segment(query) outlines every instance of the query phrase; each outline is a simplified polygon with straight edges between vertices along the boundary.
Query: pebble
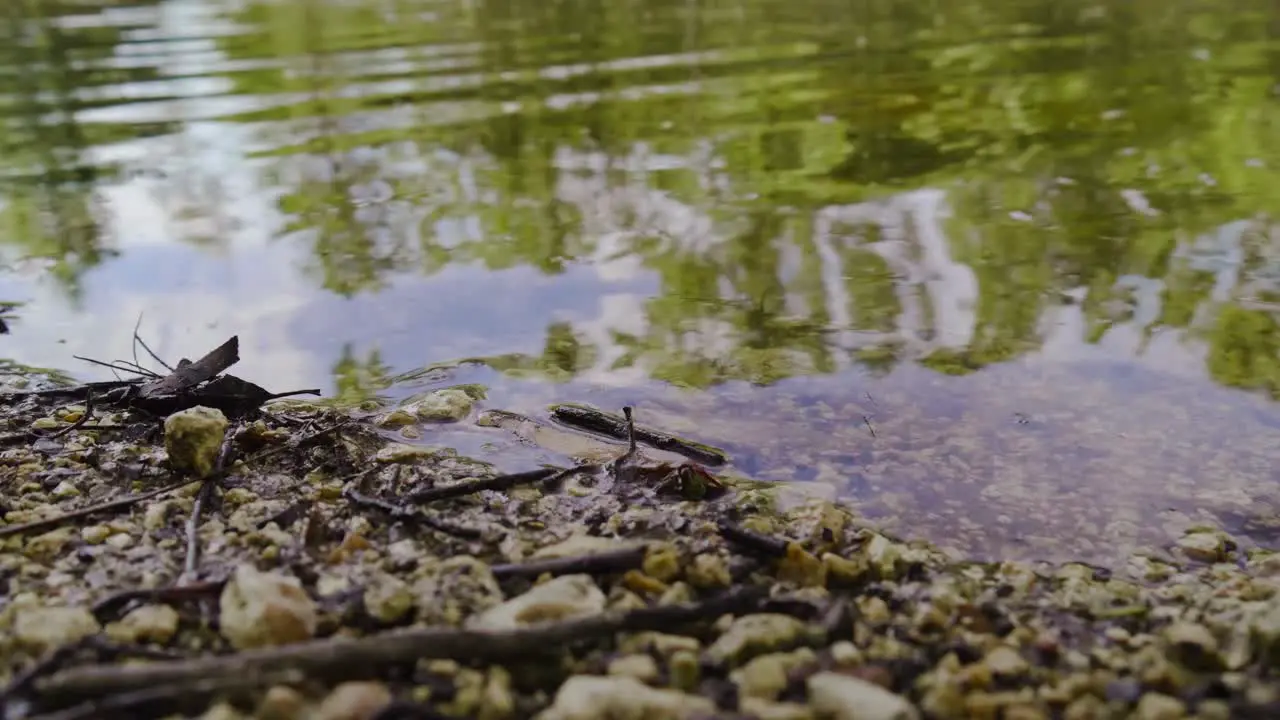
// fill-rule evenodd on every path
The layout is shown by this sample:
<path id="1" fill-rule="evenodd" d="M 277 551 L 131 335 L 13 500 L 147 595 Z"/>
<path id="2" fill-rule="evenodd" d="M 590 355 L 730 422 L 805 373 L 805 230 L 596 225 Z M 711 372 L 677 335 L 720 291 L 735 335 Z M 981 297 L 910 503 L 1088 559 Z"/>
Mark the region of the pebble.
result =
<path id="1" fill-rule="evenodd" d="M 258 571 L 253 565 L 243 564 L 236 568 L 220 597 L 220 631 L 236 648 L 241 649 L 284 644 L 306 640 L 314 635 L 318 620 L 314 603 L 294 577 Z"/>
<path id="2" fill-rule="evenodd" d="M 1225 547 L 1222 537 L 1214 532 L 1202 531 L 1189 533 L 1176 540 L 1176 546 L 1181 553 L 1192 560 L 1211 563 L 1221 561 L 1225 556 Z"/>
<path id="3" fill-rule="evenodd" d="M 151 642 L 163 645 L 169 643 L 177 632 L 179 624 L 179 614 L 170 606 L 159 604 L 150 604 L 131 610 L 117 625 L 116 631 L 125 633 L 133 642 Z"/>
<path id="4" fill-rule="evenodd" d="M 608 665 L 607 674 L 615 676 L 628 676 L 645 683 L 652 683 L 658 679 L 660 671 L 656 661 L 651 655 L 643 654 L 631 654 L 612 659 Z"/>
<path id="5" fill-rule="evenodd" d="M 805 632 L 807 628 L 804 622 L 792 616 L 774 613 L 758 613 L 735 619 L 728 629 L 707 650 L 708 655 L 717 662 L 737 664 L 749 658 L 745 656 L 768 652 L 793 642 Z"/>
<path id="6" fill-rule="evenodd" d="M 650 687 L 631 677 L 619 676 L 606 677 L 583 675 L 575 675 L 564 682 L 559 689 L 552 705 L 535 716 L 535 720 L 599 720 L 603 718 L 623 718 L 648 719 L 683 718 L 698 714 L 713 714 L 717 707 L 707 698 L 674 690 Z"/>
<path id="7" fill-rule="evenodd" d="M 509 629 L 533 623 L 555 621 L 602 612 L 606 604 L 606 597 L 589 574 L 563 575 L 536 586 L 527 592 L 480 614 L 469 620 L 468 625 L 476 629 L 496 630 Z"/>
<path id="8" fill-rule="evenodd" d="M 19 642 L 36 652 L 43 652 L 100 632 L 99 624 L 92 614 L 86 609 L 78 607 L 26 607 L 18 610 L 14 619 L 13 635 Z"/>
<path id="9" fill-rule="evenodd" d="M 393 701 L 392 693 L 384 684 L 375 682 L 346 682 L 336 686 L 321 703 L 311 720 L 373 720 L 381 710 Z"/>
<path id="10" fill-rule="evenodd" d="M 810 705 L 819 716 L 837 720 L 920 720 L 921 716 L 918 710 L 905 699 L 873 683 L 852 676 L 830 672 L 820 672 L 808 677 L 807 684 Z"/>
<path id="11" fill-rule="evenodd" d="M 219 409 L 197 406 L 168 415 L 164 423 L 164 440 L 170 466 L 175 470 L 188 473 L 197 478 L 206 476 L 212 469 L 222 444 L 229 421 Z"/>
<path id="12" fill-rule="evenodd" d="M 1186 708 L 1184 703 L 1178 699 L 1158 692 L 1148 692 L 1141 697 L 1133 713 L 1134 720 L 1179 720 L 1186 716 Z"/>
<path id="13" fill-rule="evenodd" d="M 306 700 L 297 690 L 285 685 L 275 685 L 268 689 L 259 703 L 255 715 L 255 720 L 298 720 L 304 717 L 307 704 Z"/>

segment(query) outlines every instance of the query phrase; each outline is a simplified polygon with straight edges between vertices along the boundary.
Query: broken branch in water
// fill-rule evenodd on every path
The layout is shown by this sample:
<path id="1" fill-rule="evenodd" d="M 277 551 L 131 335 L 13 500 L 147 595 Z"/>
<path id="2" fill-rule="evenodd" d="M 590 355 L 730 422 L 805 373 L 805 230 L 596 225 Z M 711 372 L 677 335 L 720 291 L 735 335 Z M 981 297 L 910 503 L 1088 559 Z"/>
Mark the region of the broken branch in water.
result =
<path id="1" fill-rule="evenodd" d="M 631 631 L 670 631 L 674 626 L 714 620 L 725 614 L 737 614 L 754 609 L 767 594 L 767 588 L 751 587 L 727 592 L 701 602 L 651 607 L 622 612 L 614 611 L 563 621 L 536 624 L 510 630 L 481 630 L 435 627 L 398 629 L 360 638 L 337 637 L 225 655 L 168 662 L 124 665 L 106 664 L 68 669 L 36 683 L 35 688 L 43 698 L 75 699 L 129 692 L 144 688 L 291 671 L 309 676 L 322 675 L 336 679 L 368 674 L 373 668 L 425 659 L 499 662 L 538 656 L 569 643 Z"/>
<path id="2" fill-rule="evenodd" d="M 465 496 L 486 490 L 506 490 L 516 486 L 550 480 L 557 476 L 576 470 L 577 468 L 566 469 L 554 467 L 548 467 L 536 470 L 485 478 L 477 478 L 438 487 L 427 488 L 410 493 L 406 499 L 409 503 L 420 504 L 428 504 L 437 501 Z"/>
<path id="3" fill-rule="evenodd" d="M 683 439 L 670 434 L 643 427 L 635 427 L 632 433 L 633 422 L 585 405 L 566 403 L 551 406 L 552 417 L 565 425 L 600 434 L 619 440 L 627 440 L 633 436 L 640 442 L 658 449 L 676 453 L 706 465 L 719 466 L 728 462 L 727 454 L 717 448 Z"/>
<path id="4" fill-rule="evenodd" d="M 492 573 L 499 580 L 514 578 L 537 578 L 546 572 L 554 576 L 570 574 L 581 574 L 599 575 L 620 572 L 641 567 L 646 553 L 646 546 L 640 546 L 583 555 L 493 566 Z"/>

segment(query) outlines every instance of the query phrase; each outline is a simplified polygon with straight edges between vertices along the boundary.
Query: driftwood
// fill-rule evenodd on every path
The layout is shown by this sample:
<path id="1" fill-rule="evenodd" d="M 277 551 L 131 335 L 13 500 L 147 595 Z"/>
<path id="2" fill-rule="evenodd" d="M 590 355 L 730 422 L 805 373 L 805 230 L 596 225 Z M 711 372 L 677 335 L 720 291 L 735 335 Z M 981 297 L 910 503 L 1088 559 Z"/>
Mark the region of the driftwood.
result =
<path id="1" fill-rule="evenodd" d="M 29 397 L 94 398 L 104 406 L 116 409 L 136 409 L 155 415 L 163 416 L 199 405 L 219 409 L 230 417 L 239 417 L 255 410 L 269 400 L 302 394 L 319 395 L 320 389 L 311 389 L 274 393 L 234 376 L 221 374 L 240 360 L 238 336 L 234 336 L 193 362 L 184 358 L 165 375 L 158 375 L 133 362 L 121 361 L 110 363 L 84 358 L 89 362 L 120 371 L 132 372 L 140 376 L 134 379 L 88 383 L 71 387 L 0 395 L 0 404 Z"/>
<path id="2" fill-rule="evenodd" d="M 631 437 L 629 418 L 621 417 L 582 404 L 564 403 L 551 406 L 552 417 L 560 423 L 620 440 L 627 440 Z M 634 430 L 634 438 L 640 442 L 655 448 L 680 454 L 702 464 L 717 466 L 725 464 L 728 459 L 726 454 L 717 448 L 683 439 L 654 429 L 636 426 Z"/>

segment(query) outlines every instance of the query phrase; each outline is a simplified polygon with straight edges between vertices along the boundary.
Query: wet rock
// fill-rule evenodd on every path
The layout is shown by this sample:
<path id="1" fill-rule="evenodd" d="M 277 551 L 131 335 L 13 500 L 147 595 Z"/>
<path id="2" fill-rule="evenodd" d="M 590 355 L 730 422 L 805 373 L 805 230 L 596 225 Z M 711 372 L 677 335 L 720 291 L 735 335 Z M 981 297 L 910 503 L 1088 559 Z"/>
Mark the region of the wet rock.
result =
<path id="1" fill-rule="evenodd" d="M 737 664 L 746 660 L 748 655 L 755 655 L 780 649 L 795 642 L 806 630 L 806 624 L 791 616 L 774 613 L 758 613 L 737 618 L 730 626 L 707 650 L 709 656 L 716 661 Z"/>
<path id="2" fill-rule="evenodd" d="M 98 622 L 88 610 L 80 607 L 25 607 L 19 609 L 14 617 L 13 634 L 17 641 L 34 652 L 43 652 L 97 633 L 100 629 Z"/>
<path id="3" fill-rule="evenodd" d="M 256 720 L 301 720 L 306 716 L 307 702 L 303 695 L 291 687 L 284 685 L 275 685 L 268 689 L 258 704 L 254 716 Z"/>
<path id="4" fill-rule="evenodd" d="M 895 579 L 898 574 L 898 568 L 902 555 L 902 548 L 881 534 L 872 534 L 870 538 L 863 546 L 863 556 L 881 579 Z"/>
<path id="5" fill-rule="evenodd" d="M 426 447 L 401 443 L 391 443 L 377 451 L 375 458 L 376 462 L 386 464 L 405 464 L 417 462 L 435 457 L 439 454 L 438 450 Z"/>
<path id="6" fill-rule="evenodd" d="M 501 604 L 504 597 L 489 565 L 471 556 L 455 556 L 429 569 L 413 586 L 418 620 L 428 624 L 458 625 L 473 614 L 487 611 Z"/>
<path id="7" fill-rule="evenodd" d="M 402 409 L 397 409 L 386 413 L 378 417 L 375 421 L 375 426 L 386 429 L 398 429 L 415 424 L 418 420 L 417 415 Z"/>
<path id="8" fill-rule="evenodd" d="M 1165 628 L 1163 635 L 1169 655 L 1174 661 L 1192 669 L 1214 670 L 1221 666 L 1222 661 L 1217 640 L 1209 629 L 1203 625 L 1180 620 Z"/>
<path id="9" fill-rule="evenodd" d="M 597 720 L 601 718 L 633 718 L 637 720 L 680 719 L 703 713 L 713 713 L 716 707 L 709 699 L 672 690 L 649 687 L 633 678 L 617 676 L 603 677 L 578 675 L 570 678 L 561 685 L 551 706 L 537 715 L 537 720 Z"/>
<path id="10" fill-rule="evenodd" d="M 1190 532 L 1177 540 L 1176 547 L 1182 554 L 1191 559 L 1201 562 L 1218 562 L 1225 559 L 1226 549 L 1223 537 L 1217 532 L 1202 530 Z"/>
<path id="11" fill-rule="evenodd" d="M 170 465 L 175 471 L 188 473 L 196 477 L 204 477 L 212 470 L 224 438 L 228 424 L 227 417 L 219 410 L 201 406 L 197 406 L 172 414 L 166 418 L 164 424 L 164 439 Z"/>
<path id="12" fill-rule="evenodd" d="M 827 569 L 823 562 L 807 551 L 798 543 L 792 542 L 787 545 L 786 553 L 779 564 L 777 572 L 778 579 L 783 582 L 789 582 L 801 587 L 820 587 L 825 586 Z"/>
<path id="13" fill-rule="evenodd" d="M 314 603 L 294 577 L 259 571 L 250 564 L 238 566 L 220 596 L 220 622 L 221 632 L 235 648 L 241 649 L 284 644 L 306 640 L 314 635 L 317 623 L 317 615 Z"/>
<path id="14" fill-rule="evenodd" d="M 824 553 L 821 559 L 826 571 L 826 576 L 829 584 L 852 585 L 863 581 L 868 575 L 870 571 L 870 565 L 865 557 L 857 556 L 851 559 L 832 553 Z"/>
<path id="15" fill-rule="evenodd" d="M 467 389 L 475 386 L 465 386 L 439 389 L 431 392 L 405 408 L 420 420 L 427 422 L 458 422 L 469 415 L 476 400 L 484 397 L 483 390 L 477 391 Z"/>
<path id="16" fill-rule="evenodd" d="M 639 632 L 625 637 L 619 644 L 619 651 L 627 653 L 645 653 L 651 651 L 661 657 L 668 658 L 675 652 L 684 651 L 696 654 L 700 649 L 701 645 L 698 639 L 691 637 L 654 632 Z"/>
<path id="17" fill-rule="evenodd" d="M 112 636 L 132 642 L 166 644 L 170 642 L 177 632 L 179 624 L 179 617 L 177 612 L 169 606 L 160 604 L 150 604 L 133 609 L 118 623 L 114 623 L 110 629 Z"/>
<path id="18" fill-rule="evenodd" d="M 389 689 L 381 683 L 373 682 L 346 682 L 335 687 L 321 703 L 311 720 L 372 720 L 386 706 L 392 702 L 393 697 Z"/>
<path id="19" fill-rule="evenodd" d="M 1186 707 L 1182 700 L 1164 694 L 1150 691 L 1142 696 L 1132 714 L 1133 720 L 1179 720 L 1186 717 Z"/>
<path id="20" fill-rule="evenodd" d="M 473 628 L 494 630 L 509 629 L 532 623 L 545 622 L 598 613 L 604 610 L 606 603 L 606 596 L 597 586 L 591 576 L 583 574 L 561 576 L 536 586 L 527 592 L 480 614 L 467 624 Z"/>
<path id="21" fill-rule="evenodd" d="M 819 672 L 809 677 L 806 683 L 808 690 L 810 705 L 818 715 L 836 720 L 920 720 L 920 713 L 906 699 L 870 682 L 847 675 L 829 672 Z"/>

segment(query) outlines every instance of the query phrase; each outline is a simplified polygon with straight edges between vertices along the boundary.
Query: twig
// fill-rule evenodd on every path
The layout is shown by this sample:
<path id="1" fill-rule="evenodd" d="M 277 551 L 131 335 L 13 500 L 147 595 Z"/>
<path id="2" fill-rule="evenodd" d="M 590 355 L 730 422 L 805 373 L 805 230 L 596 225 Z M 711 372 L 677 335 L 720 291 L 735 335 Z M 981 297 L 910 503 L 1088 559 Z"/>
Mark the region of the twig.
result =
<path id="1" fill-rule="evenodd" d="M 126 717 L 140 717 L 155 716 L 160 713 L 144 713 L 141 709 L 163 703 L 173 706 L 180 706 L 184 703 L 194 703 L 214 694 L 260 687 L 282 679 L 269 677 L 243 677 L 231 676 L 208 679 L 195 678 L 184 682 L 158 687 L 147 687 L 94 699 L 58 711 L 32 716 L 28 720 L 95 720 L 105 717 L 120 717 L 127 712 Z"/>
<path id="2" fill-rule="evenodd" d="M 174 395 L 215 377 L 239 361 L 238 346 L 238 335 L 231 338 L 196 361 L 180 365 L 167 375 L 143 384 L 138 393 L 143 396 L 157 396 Z"/>
<path id="3" fill-rule="evenodd" d="M 424 504 L 465 496 L 486 490 L 505 490 L 518 485 L 529 484 L 551 479 L 560 474 L 572 471 L 554 467 L 549 467 L 536 470 L 487 478 L 476 478 L 447 485 L 419 490 L 409 494 L 406 499 L 409 503 Z"/>
<path id="4" fill-rule="evenodd" d="M 770 558 L 779 558 L 785 556 L 789 542 L 785 539 L 773 537 L 745 529 L 722 520 L 718 524 L 718 531 L 726 541 L 740 546 L 751 554 L 760 555 Z"/>
<path id="5" fill-rule="evenodd" d="M 769 591 L 764 586 L 734 590 L 698 603 L 667 605 L 621 612 L 612 611 L 565 621 L 535 624 L 511 630 L 480 630 L 436 627 L 399 629 L 361 638 L 337 637 L 225 655 L 169 662 L 125 665 L 105 664 L 67 669 L 35 685 L 42 696 L 75 698 L 106 695 L 203 679 L 210 681 L 231 677 L 245 677 L 292 670 L 308 676 L 323 675 L 337 677 L 368 673 L 369 668 L 424 659 L 446 659 L 500 662 L 541 655 L 550 650 L 586 639 L 610 636 L 617 632 L 658 630 L 669 631 L 675 626 L 715 619 L 727 613 L 736 614 L 752 610 Z"/>
<path id="6" fill-rule="evenodd" d="M 48 434 L 39 434 L 36 436 L 40 438 L 51 439 L 61 437 L 85 425 L 88 420 L 91 416 L 94 410 L 92 389 L 86 389 L 85 400 L 86 407 L 83 413 L 75 422 L 64 428 L 59 429 Z"/>
<path id="7" fill-rule="evenodd" d="M 191 483 L 191 479 L 184 479 L 150 491 L 94 505 L 53 517 L 0 528 L 0 538 L 50 528 L 70 521 L 82 519 L 95 514 L 129 507 L 140 502 L 183 487 Z"/>
<path id="8" fill-rule="evenodd" d="M 869 416 L 864 414 L 863 417 L 864 421 L 870 432 L 873 438 L 877 437 L 875 430 L 871 423 Z"/>
<path id="9" fill-rule="evenodd" d="M 349 487 L 343 489 L 343 497 L 356 506 L 375 510 L 388 514 L 392 519 L 418 523 L 447 534 L 466 539 L 479 539 L 485 535 L 481 530 L 442 521 L 428 514 L 419 508 L 400 505 L 386 500 L 361 493 Z"/>
<path id="10" fill-rule="evenodd" d="M 187 552 L 184 565 L 184 575 L 190 578 L 196 578 L 200 555 L 199 532 L 201 512 L 224 477 L 226 468 L 232 462 L 234 453 L 233 436 L 229 430 L 225 435 L 211 472 L 205 480 L 196 496 L 186 528 L 187 542 Z"/>
<path id="11" fill-rule="evenodd" d="M 135 341 L 134 352 L 134 358 L 135 364 L 137 364 L 136 347 L 138 344 L 146 351 L 151 358 L 171 373 L 175 370 L 169 365 L 154 352 L 149 347 L 141 337 L 138 332 L 142 319 L 142 314 L 140 313 L 133 335 L 133 340 Z"/>
<path id="12" fill-rule="evenodd" d="M 546 572 L 554 576 L 581 573 L 596 575 L 620 572 L 640 567 L 643 563 L 647 546 L 639 546 L 577 556 L 492 566 L 492 574 L 499 580 L 514 578 L 537 578 Z"/>
<path id="13" fill-rule="evenodd" d="M 622 408 L 627 424 L 627 436 L 629 452 L 633 454 L 637 452 L 637 447 L 636 430 L 631 406 L 625 406 Z"/>
<path id="14" fill-rule="evenodd" d="M 135 366 L 131 367 L 127 361 L 118 361 L 106 362 L 83 356 L 73 355 L 73 358 L 116 371 L 121 370 L 138 375 L 155 379 L 162 377 L 156 373 L 140 366 Z"/>
<path id="15" fill-rule="evenodd" d="M 632 435 L 640 442 L 659 449 L 679 454 L 702 464 L 712 466 L 724 465 L 728 460 L 727 454 L 720 449 L 645 427 L 638 427 L 625 418 L 621 419 L 590 406 L 570 403 L 562 403 L 551 407 L 552 417 L 561 424 L 599 434 L 619 440 L 627 440 Z"/>
<path id="16" fill-rule="evenodd" d="M 60 515 L 17 525 L 0 527 L 0 538 L 53 527 L 69 521 L 78 520 L 99 513 L 129 507 L 142 501 L 150 499 L 193 483 L 191 479 L 184 479 L 150 491 L 94 505 Z M 348 420 L 299 439 L 292 447 L 296 448 L 347 426 L 352 422 Z M 246 459 L 246 463 L 257 462 L 289 449 L 291 446 L 282 446 L 260 452 Z"/>
<path id="17" fill-rule="evenodd" d="M 226 582 L 226 578 L 191 583 L 172 587 L 128 590 L 109 595 L 93 605 L 91 611 L 100 622 L 104 623 L 135 601 L 157 602 L 166 604 L 201 599 L 220 593 Z"/>

